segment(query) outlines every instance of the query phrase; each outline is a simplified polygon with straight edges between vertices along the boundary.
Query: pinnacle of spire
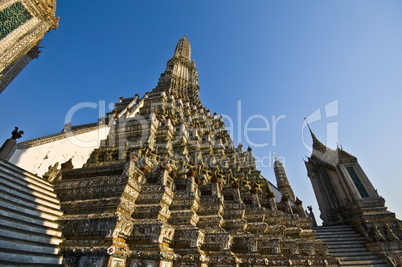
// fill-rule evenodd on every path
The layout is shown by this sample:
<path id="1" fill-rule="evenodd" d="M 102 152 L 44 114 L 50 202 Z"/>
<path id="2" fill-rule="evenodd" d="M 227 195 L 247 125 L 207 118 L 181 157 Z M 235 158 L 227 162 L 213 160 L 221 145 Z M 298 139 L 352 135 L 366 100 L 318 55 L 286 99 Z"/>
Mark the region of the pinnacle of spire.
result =
<path id="1" fill-rule="evenodd" d="M 313 143 L 312 147 L 314 148 L 312 149 L 318 151 L 322 153 L 326 152 L 327 148 L 327 147 L 318 140 L 311 129 L 306 119 L 307 118 L 304 118 L 309 129 L 310 133 L 312 137 Z"/>
<path id="2" fill-rule="evenodd" d="M 191 47 L 186 35 L 178 41 L 173 57 L 167 62 L 167 64 L 165 72 L 161 74 L 158 84 L 153 90 L 153 92 L 160 92 L 164 91 L 168 95 L 172 94 L 176 98 L 181 98 L 183 102 L 189 101 L 193 105 L 200 106 L 201 102 L 199 95 L 198 75 L 195 66 L 195 61 L 191 62 Z"/>
<path id="3" fill-rule="evenodd" d="M 191 47 L 189 42 L 185 34 L 184 37 L 179 40 L 176 47 L 174 54 L 174 57 L 177 57 L 182 56 L 190 61 L 191 59 Z"/>
<path id="4" fill-rule="evenodd" d="M 337 165 L 339 161 L 339 154 L 338 156 L 339 149 L 335 150 L 333 150 L 326 146 L 318 140 L 312 131 L 306 120 L 306 122 L 309 128 L 312 138 L 313 142 L 312 146 L 313 150 L 312 151 L 312 155 L 324 162 L 333 166 Z"/>

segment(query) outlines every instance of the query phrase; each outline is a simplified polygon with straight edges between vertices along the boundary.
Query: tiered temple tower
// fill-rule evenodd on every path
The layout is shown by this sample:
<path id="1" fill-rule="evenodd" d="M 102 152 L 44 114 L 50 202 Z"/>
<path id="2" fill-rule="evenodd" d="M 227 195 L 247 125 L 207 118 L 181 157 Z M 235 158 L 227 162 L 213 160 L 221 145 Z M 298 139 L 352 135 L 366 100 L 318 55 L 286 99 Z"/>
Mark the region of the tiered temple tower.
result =
<path id="1" fill-rule="evenodd" d="M 31 60 L 38 57 L 40 52 L 40 42 L 45 34 L 49 31 L 58 27 L 58 18 L 55 17 L 56 4 L 56 0 L 9 0 L 0 2 L 0 94 L 8 85 L 22 70 Z"/>
<path id="2" fill-rule="evenodd" d="M 387 210 L 384 198 L 380 196 L 368 178 L 359 164 L 356 158 L 341 148 L 334 150 L 327 147 L 319 141 L 310 129 L 311 134 L 313 141 L 313 151 L 311 156 L 305 164 L 320 208 L 321 216 L 324 225 L 349 225 L 353 226 L 355 230 L 364 236 L 366 240 L 366 247 L 378 255 L 392 259 L 401 255 L 402 243 L 402 230 L 400 222 L 395 216 L 395 214 Z"/>
<path id="3" fill-rule="evenodd" d="M 0 219 L 0 223 L 8 228 L 2 234 L 0 262 L 15 265 L 35 263 L 40 265 L 58 263 L 63 255 L 64 266 L 161 266 L 165 267 L 182 266 L 336 266 L 340 264 L 346 266 L 384 266 L 386 259 L 391 267 L 401 263 L 402 231 L 400 222 L 384 205 L 384 199 L 380 197 L 354 157 L 342 149 L 332 150 L 321 143 L 311 131 L 314 152 L 305 164 L 318 201 L 325 226 L 311 229 L 311 223 L 299 199 L 295 196 L 282 164 L 276 158 L 274 165 L 277 188 L 267 181 L 256 168 L 252 148 L 244 149 L 240 143 L 236 148 L 227 131 L 222 117 L 205 108 L 200 101 L 198 79 L 195 62 L 191 60 L 191 46 L 185 35 L 177 44 L 175 51 L 157 85 L 151 92 L 127 98 L 121 97 L 112 111 L 95 123 L 76 126 L 66 125 L 61 133 L 43 137 L 16 144 L 16 140 L 7 140 L 0 152 L 2 194 L 0 206 L 8 210 Z M 8 1 L 2 4 L 5 10 L 15 4 L 27 21 L 1 37 L 0 42 L 7 40 L 30 25 L 33 7 L 26 1 Z M 17 139 L 21 132 L 15 129 L 12 139 Z M 358 241 L 352 227 L 363 236 Z M 382 258 L 370 254 L 363 245 Z M 327 253 L 340 257 L 342 263 Z M 329 246 L 314 237 L 315 233 Z M 48 11 L 54 7 L 49 1 Z"/>
<path id="4" fill-rule="evenodd" d="M 138 94 L 129 98 L 121 98 L 115 105 L 115 109 L 99 122 L 100 127 L 110 128 L 108 136 L 92 153 L 82 168 L 72 168 L 80 162 L 78 156 L 62 165 L 62 170 L 57 170 L 58 162 L 42 161 L 40 165 L 52 163 L 44 177 L 53 183 L 61 204 L 63 214 L 59 220 L 64 239 L 59 248 L 67 266 L 243 266 L 287 265 L 308 266 L 337 266 L 337 261 L 329 255 L 325 244 L 314 238 L 314 232 L 300 200 L 296 200 L 288 182 L 283 193 L 267 181 L 257 169 L 251 147 L 244 152 L 241 145 L 235 147 L 224 125 L 223 118 L 207 109 L 201 104 L 195 63 L 191 59 L 191 49 L 189 41 L 185 37 L 179 40 L 173 56 L 170 60 L 156 87 L 141 98 Z M 85 127 L 66 127 L 62 134 L 18 144 L 14 156 L 9 156 L 12 161 L 31 151 L 39 155 L 48 142 L 57 142 L 69 132 L 71 137 L 85 132 Z M 284 172 L 283 167 L 277 164 L 276 169 L 282 182 Z M 46 153 L 46 159 L 56 159 L 61 153 Z M 87 134 L 95 125 L 88 125 Z M 41 168 L 28 165 L 37 170 Z"/>

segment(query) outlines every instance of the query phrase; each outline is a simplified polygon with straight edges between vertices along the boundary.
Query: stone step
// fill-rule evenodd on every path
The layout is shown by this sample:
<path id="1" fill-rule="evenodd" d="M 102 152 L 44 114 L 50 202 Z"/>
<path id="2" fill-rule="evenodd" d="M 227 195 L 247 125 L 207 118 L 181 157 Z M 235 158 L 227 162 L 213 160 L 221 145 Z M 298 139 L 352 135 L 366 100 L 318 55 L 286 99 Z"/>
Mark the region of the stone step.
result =
<path id="1" fill-rule="evenodd" d="M 58 223 L 53 220 L 50 220 L 36 216 L 28 215 L 27 213 L 23 213 L 13 210 L 2 207 L 0 207 L 0 222 L 2 217 L 13 218 L 20 221 L 24 222 L 51 228 L 54 229 L 58 229 Z"/>
<path id="2" fill-rule="evenodd" d="M 363 239 L 346 239 L 338 238 L 334 239 L 326 238 L 324 239 L 320 238 L 316 238 L 320 240 L 321 240 L 326 243 L 330 245 L 330 244 L 334 244 L 335 245 L 341 242 L 341 243 L 348 244 L 364 244 L 365 242 L 365 240 Z"/>
<path id="3" fill-rule="evenodd" d="M 357 255 L 360 256 L 371 256 L 373 255 L 372 252 L 371 252 L 364 248 L 360 249 L 362 250 L 354 251 L 346 250 L 338 252 L 333 252 L 335 251 L 331 250 L 331 255 L 337 257 L 347 257 L 352 256 L 352 257 Z"/>
<path id="4" fill-rule="evenodd" d="M 359 245 L 364 246 L 365 242 L 364 240 L 350 241 L 346 241 L 339 239 L 335 240 L 328 240 L 324 241 L 328 246 L 332 246 L 332 247 L 340 245 L 347 246 L 352 246 Z"/>
<path id="5" fill-rule="evenodd" d="M 353 229 L 353 227 L 349 225 L 332 225 L 330 226 L 320 226 L 312 227 L 313 230 L 319 229 L 318 230 L 335 229 Z"/>
<path id="6" fill-rule="evenodd" d="M 321 240 L 327 240 L 324 242 L 336 242 L 340 240 L 345 242 L 358 243 L 365 243 L 365 239 L 360 237 L 356 238 L 342 237 L 327 237 L 323 238 L 317 238 Z"/>
<path id="7" fill-rule="evenodd" d="M 355 253 L 368 252 L 368 250 L 363 246 L 359 246 L 361 247 L 349 248 L 331 248 L 331 253 L 336 253 L 338 254 L 343 253 Z"/>
<path id="8" fill-rule="evenodd" d="M 63 240 L 63 238 L 50 235 L 37 233 L 32 231 L 23 230 L 16 228 L 4 226 L 3 225 L 1 229 L 0 227 L 0 236 L 7 238 L 13 238 L 23 240 L 28 240 L 34 242 L 40 243 L 57 245 L 61 243 Z"/>
<path id="9" fill-rule="evenodd" d="M 42 188 L 42 189 L 52 193 L 54 192 L 53 186 L 48 182 L 41 178 L 31 173 L 12 164 L 2 162 L 1 160 L 0 165 L 0 176 L 1 176 L 7 175 L 8 178 L 19 183 L 23 185 L 28 183 L 36 186 Z"/>
<path id="10" fill-rule="evenodd" d="M 334 242 L 325 242 L 328 246 L 328 248 L 347 248 L 347 249 L 363 247 L 364 249 L 364 243 L 354 243 L 338 241 L 336 243 Z"/>
<path id="11" fill-rule="evenodd" d="M 29 252 L 33 253 L 34 252 L 53 255 L 58 253 L 59 250 L 56 245 L 46 244 L 33 242 L 25 240 L 19 240 L 14 238 L 10 238 L 2 237 L 0 236 L 0 250 L 7 249 L 24 252 Z"/>
<path id="12" fill-rule="evenodd" d="M 350 261 L 342 261 L 341 259 L 340 264 L 342 266 L 354 266 L 358 265 L 363 266 L 372 266 L 376 264 L 384 264 L 384 261 L 380 259 L 376 260 L 368 260 Z"/>
<path id="13" fill-rule="evenodd" d="M 15 194 L 23 196 L 33 196 L 38 198 L 43 199 L 51 203 L 58 204 L 60 203 L 58 199 L 54 196 L 50 196 L 39 191 L 34 191 L 30 189 L 25 186 L 15 183 L 14 182 L 9 180 L 2 177 L 3 179 L 0 179 L 0 185 L 2 190 L 12 192 Z"/>
<path id="14" fill-rule="evenodd" d="M 359 234 L 350 226 L 326 226 L 324 227 L 315 227 L 312 229 L 316 231 L 315 237 L 328 245 L 329 254 L 339 259 L 340 261 L 340 266 L 351 266 L 355 267 L 362 266 L 387 266 L 386 262 L 385 262 L 376 255 L 369 251 L 365 246 L 365 238 Z"/>
<path id="15" fill-rule="evenodd" d="M 60 204 L 53 190 L 53 186 L 41 178 L 34 175 L 8 162 L 0 161 L 0 266 L 62 266 L 61 256 L 57 255 L 58 251 L 58 246 L 63 240 L 61 231 L 58 230 L 58 225 L 57 221 L 63 213 L 60 210 Z"/>
<path id="16" fill-rule="evenodd" d="M 324 230 L 312 229 L 312 230 L 316 231 L 317 234 L 349 234 L 356 234 L 356 231 L 353 229 L 349 228 L 347 229 L 328 229 Z"/>
<path id="17" fill-rule="evenodd" d="M 0 259 L 3 261 L 7 262 L 18 263 L 18 266 L 21 266 L 21 263 L 35 263 L 36 266 L 44 266 L 44 264 L 61 264 L 62 260 L 61 256 L 57 255 L 53 255 L 37 253 L 33 253 L 21 252 L 10 249 L 2 249 L 0 252 Z"/>
<path id="18" fill-rule="evenodd" d="M 330 236 L 335 235 L 346 236 L 350 235 L 357 236 L 362 236 L 354 231 L 341 232 L 335 231 L 328 232 L 330 231 L 327 232 L 316 232 L 315 235 L 322 236 Z"/>
<path id="19" fill-rule="evenodd" d="M 32 203 L 18 199 L 18 198 L 9 195 L 3 196 L 5 195 L 0 195 L 0 207 L 4 207 L 15 210 L 25 213 L 30 213 L 30 211 L 35 212 L 39 215 L 42 211 L 48 214 L 54 215 L 56 220 L 64 213 L 60 211 L 61 210 L 51 208 L 40 204 Z"/>
<path id="20" fill-rule="evenodd" d="M 53 198 L 51 202 L 48 199 L 37 196 L 30 194 L 22 193 L 15 190 L 11 189 L 5 187 L 0 184 L 0 194 L 7 196 L 13 197 L 21 200 L 21 202 L 36 203 L 46 206 L 53 209 L 60 210 L 60 204 L 56 202 L 58 201 L 57 200 Z"/>
<path id="21" fill-rule="evenodd" d="M 338 253 L 339 251 L 343 251 L 345 252 L 350 251 L 354 249 L 365 248 L 363 245 L 349 245 L 345 244 L 333 245 L 331 246 L 326 243 L 324 243 L 328 245 L 328 249 L 331 251 L 333 251 L 333 249 L 338 249 Z"/>
<path id="22" fill-rule="evenodd" d="M 352 235 L 356 235 L 356 234 L 360 236 L 360 234 L 358 234 L 355 232 L 343 232 L 333 231 L 331 232 L 316 232 L 315 235 L 320 236 L 325 236 L 340 235 L 345 236 Z"/>
<path id="23" fill-rule="evenodd" d="M 318 232 L 324 232 L 322 233 L 329 232 L 355 232 L 355 231 L 352 227 L 344 228 L 325 228 L 321 229 L 316 227 L 312 227 L 312 230 L 314 230 Z"/>
<path id="24" fill-rule="evenodd" d="M 24 176 L 30 177 L 31 179 L 36 180 L 46 186 L 52 187 L 52 185 L 51 183 L 36 175 L 22 168 L 18 167 L 18 166 L 7 161 L 3 161 L 0 161 L 0 168 L 5 168 L 17 173 L 21 173 Z"/>
<path id="25" fill-rule="evenodd" d="M 8 175 L 6 176 L 5 177 L 4 173 L 0 173 L 1 180 L 3 180 L 3 184 L 7 184 L 17 186 L 20 188 L 25 188 L 25 191 L 38 192 L 42 194 L 52 198 L 56 200 L 57 196 L 52 190 L 49 190 L 53 188 L 45 188 L 37 184 L 27 181 L 20 179 L 15 176 Z"/>
<path id="26" fill-rule="evenodd" d="M 365 241 L 365 238 L 359 235 L 348 236 L 332 235 L 334 236 L 327 235 L 329 236 L 319 236 L 315 235 L 315 237 L 319 239 L 324 241 L 325 240 L 342 240 L 359 241 Z"/>
<path id="27" fill-rule="evenodd" d="M 320 226 L 316 227 L 312 227 L 313 230 L 324 231 L 342 231 L 353 230 L 353 227 L 349 226 Z"/>
<path id="28" fill-rule="evenodd" d="M 370 260 L 382 260 L 377 256 L 372 254 L 370 255 L 357 255 L 349 256 L 343 257 L 345 256 L 337 257 L 342 261 L 353 261 Z M 332 253 L 331 255 L 333 255 Z"/>
<path id="29" fill-rule="evenodd" d="M 37 267 L 38 265 L 34 263 L 27 263 L 21 262 L 17 263 L 17 262 L 4 261 L 0 259 L 0 266 L 14 267 L 18 267 L 22 266 L 27 267 Z M 43 263 L 42 262 L 41 267 L 61 267 L 65 265 L 61 264 L 47 264 Z"/>
<path id="30" fill-rule="evenodd" d="M 55 230 L 47 227 L 18 220 L 14 218 L 10 218 L 2 216 L 0 216 L 2 226 L 5 226 L 17 229 L 35 232 L 36 233 L 49 235 L 57 237 L 61 237 L 62 235 L 61 231 Z"/>

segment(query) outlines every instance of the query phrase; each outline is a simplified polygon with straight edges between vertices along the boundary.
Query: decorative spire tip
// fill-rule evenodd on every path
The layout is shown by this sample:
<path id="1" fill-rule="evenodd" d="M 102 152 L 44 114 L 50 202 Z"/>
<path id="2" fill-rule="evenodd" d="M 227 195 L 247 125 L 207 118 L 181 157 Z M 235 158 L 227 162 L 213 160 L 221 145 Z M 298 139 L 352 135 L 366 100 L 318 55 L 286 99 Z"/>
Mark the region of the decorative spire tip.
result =
<path id="1" fill-rule="evenodd" d="M 311 133 L 312 133 L 312 131 L 306 118 L 305 116 L 304 119 Z"/>

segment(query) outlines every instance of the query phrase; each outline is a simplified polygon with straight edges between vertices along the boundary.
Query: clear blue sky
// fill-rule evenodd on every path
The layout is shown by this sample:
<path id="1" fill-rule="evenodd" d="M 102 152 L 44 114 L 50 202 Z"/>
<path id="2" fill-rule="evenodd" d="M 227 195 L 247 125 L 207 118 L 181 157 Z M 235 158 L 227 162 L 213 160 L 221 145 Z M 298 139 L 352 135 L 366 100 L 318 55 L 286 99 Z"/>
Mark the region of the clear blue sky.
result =
<path id="1" fill-rule="evenodd" d="M 203 104 L 213 112 L 230 116 L 235 121 L 234 142 L 239 142 L 237 112 L 239 100 L 242 108 L 242 128 L 249 117 L 258 114 L 270 119 L 271 132 L 250 133 L 250 140 L 255 143 L 269 143 L 267 147 L 253 149 L 254 154 L 262 158 L 275 152 L 285 159 L 286 172 L 295 192 L 305 206 L 313 204 L 316 215 L 319 211 L 302 158 L 309 154 L 301 140 L 303 118 L 321 108 L 322 120 L 310 123 L 315 135 L 325 143 L 328 123 L 338 123 L 338 140 L 331 139 L 328 145 L 335 149 L 337 141 L 347 151 L 356 156 L 364 170 L 380 194 L 387 200 L 386 205 L 401 218 L 402 166 L 401 162 L 402 140 L 402 1 L 152 1 L 74 1 L 58 1 L 56 14 L 61 18 L 58 30 L 49 32 L 41 44 L 45 46 L 39 58 L 32 61 L 0 96 L 0 107 L 3 118 L 0 134 L 0 140 L 8 139 L 15 125 L 25 131 L 22 141 L 59 132 L 63 128 L 65 115 L 72 106 L 81 102 L 117 102 L 120 96 L 130 97 L 137 93 L 142 95 L 156 86 L 160 74 L 164 71 L 167 62 L 172 56 L 177 42 L 185 33 L 190 41 L 199 76 L 200 94 Z M 73 119 L 73 125 L 94 122 L 99 118 L 97 110 L 81 110 Z M 324 106 L 338 99 L 338 116 L 326 118 Z M 272 116 L 287 116 L 278 122 L 276 144 L 273 145 Z M 259 168 L 265 177 L 275 183 L 273 168 Z M 261 118 L 250 122 L 251 127 L 265 126 Z M 248 145 L 242 133 L 241 141 L 246 148 Z M 305 136 L 306 141 L 311 144 L 310 136 Z"/>

